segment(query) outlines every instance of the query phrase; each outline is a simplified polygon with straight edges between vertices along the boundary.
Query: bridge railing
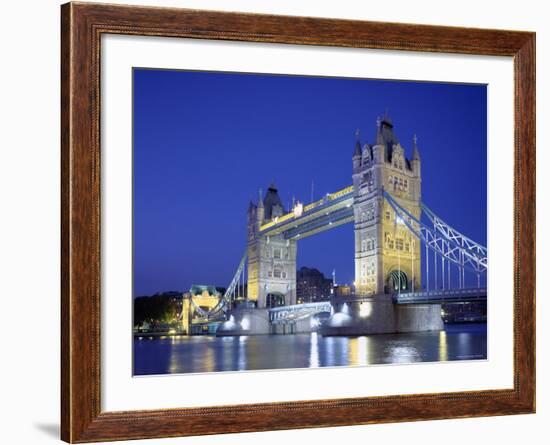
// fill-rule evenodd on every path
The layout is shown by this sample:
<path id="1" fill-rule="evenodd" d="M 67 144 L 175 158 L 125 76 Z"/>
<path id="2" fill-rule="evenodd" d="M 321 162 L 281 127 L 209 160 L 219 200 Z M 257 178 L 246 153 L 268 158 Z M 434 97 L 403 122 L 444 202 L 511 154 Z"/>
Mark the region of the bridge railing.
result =
<path id="1" fill-rule="evenodd" d="M 293 211 L 279 217 L 274 218 L 273 220 L 265 224 L 260 227 L 260 231 L 264 231 L 277 225 L 290 220 L 301 217 L 303 214 L 308 212 L 329 202 L 337 200 L 353 192 L 353 186 L 349 186 L 345 188 L 333 193 L 329 194 L 322 198 L 307 205 L 303 207 L 302 213 L 298 217 Z"/>
<path id="2" fill-rule="evenodd" d="M 482 292 L 486 292 L 486 288 L 459 288 L 455 289 L 445 289 L 424 291 L 406 292 L 395 293 L 394 295 L 405 295 L 409 296 L 430 295 L 441 295 L 460 294 L 465 295 L 474 294 Z"/>
<path id="3" fill-rule="evenodd" d="M 276 217 L 271 221 L 261 226 L 260 230 L 262 231 L 272 227 L 283 222 L 293 219 L 295 216 L 293 212 L 290 212 L 280 217 Z"/>
<path id="4" fill-rule="evenodd" d="M 487 299 L 487 288 L 467 288 L 465 289 L 456 289 L 436 290 L 420 292 L 397 293 L 393 295 L 394 302 L 403 304 L 416 302 L 415 303 L 440 301 L 441 302 L 453 302 L 478 300 L 482 301 Z"/>
<path id="5" fill-rule="evenodd" d="M 311 315 L 322 312 L 330 312 L 332 308 L 330 301 L 322 301 L 324 302 L 307 303 L 278 307 L 269 309 L 269 318 L 271 322 L 283 321 L 290 319 L 296 320 L 295 319 Z"/>

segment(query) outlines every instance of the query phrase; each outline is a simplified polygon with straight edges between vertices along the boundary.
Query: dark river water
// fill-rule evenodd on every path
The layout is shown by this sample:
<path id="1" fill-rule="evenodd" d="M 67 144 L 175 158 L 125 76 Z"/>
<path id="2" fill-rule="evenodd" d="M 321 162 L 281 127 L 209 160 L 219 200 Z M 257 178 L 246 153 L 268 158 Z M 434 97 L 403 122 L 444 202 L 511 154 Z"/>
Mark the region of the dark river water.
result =
<path id="1" fill-rule="evenodd" d="M 165 374 L 296 368 L 307 368 L 377 364 L 426 362 L 487 359 L 486 324 L 447 325 L 445 331 L 396 334 L 373 335 L 357 337 L 325 337 L 315 334 L 277 335 L 229 337 L 198 336 L 184 337 L 136 337 L 134 341 L 134 375 Z"/>

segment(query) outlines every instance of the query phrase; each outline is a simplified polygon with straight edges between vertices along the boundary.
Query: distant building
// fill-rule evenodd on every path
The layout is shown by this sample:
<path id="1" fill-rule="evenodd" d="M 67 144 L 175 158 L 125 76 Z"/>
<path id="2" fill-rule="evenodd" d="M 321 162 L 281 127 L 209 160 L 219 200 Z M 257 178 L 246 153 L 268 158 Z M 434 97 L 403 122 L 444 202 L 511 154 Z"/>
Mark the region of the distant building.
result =
<path id="1" fill-rule="evenodd" d="M 224 288 L 213 286 L 215 285 L 201 285 L 193 284 L 188 292 L 195 296 L 199 295 L 210 296 L 221 296 L 225 290 Z"/>
<path id="2" fill-rule="evenodd" d="M 191 330 L 191 325 L 193 320 L 203 320 L 208 312 L 217 307 L 225 292 L 224 288 L 213 286 L 215 285 L 199 285 L 193 284 L 188 292 L 183 293 L 183 302 L 181 314 L 181 325 L 180 327 L 183 332 L 190 334 Z"/>
<path id="3" fill-rule="evenodd" d="M 172 297 L 176 298 L 178 299 L 182 297 L 182 292 L 180 291 L 166 291 L 162 292 L 158 292 L 153 295 L 153 296 Z"/>
<path id="4" fill-rule="evenodd" d="M 337 297 L 344 297 L 352 295 L 352 287 L 349 285 L 345 284 L 341 284 L 334 287 L 334 295 Z"/>
<path id="5" fill-rule="evenodd" d="M 443 304 L 441 313 L 444 323 L 467 323 L 476 322 L 474 323 L 486 322 L 487 318 L 487 302 L 460 302 L 458 303 L 451 303 Z"/>
<path id="6" fill-rule="evenodd" d="M 192 298 L 195 306 L 205 311 L 208 311 L 217 305 L 219 301 L 222 297 L 225 291 L 223 288 L 217 287 L 213 285 L 199 285 L 193 284 L 188 292 L 184 293 L 183 298 Z"/>
<path id="7" fill-rule="evenodd" d="M 296 278 L 296 287 L 297 303 L 303 303 L 329 300 L 331 294 L 332 284 L 332 280 L 328 278 L 325 278 L 324 274 L 315 268 L 302 267 L 297 271 Z"/>

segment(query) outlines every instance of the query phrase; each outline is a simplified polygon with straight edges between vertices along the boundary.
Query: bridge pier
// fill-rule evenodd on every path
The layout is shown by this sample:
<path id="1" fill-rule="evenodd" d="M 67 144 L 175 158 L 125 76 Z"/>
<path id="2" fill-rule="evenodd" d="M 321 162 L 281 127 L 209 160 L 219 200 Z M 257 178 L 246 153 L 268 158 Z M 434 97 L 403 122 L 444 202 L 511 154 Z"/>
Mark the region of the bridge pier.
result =
<path id="1" fill-rule="evenodd" d="M 391 294 L 384 294 L 368 297 L 352 296 L 344 300 L 339 299 L 331 303 L 327 302 L 316 310 L 309 304 L 284 307 L 274 309 L 264 308 L 236 308 L 227 313 L 228 319 L 218 327 L 217 336 L 265 335 L 272 334 L 283 335 L 318 332 L 325 336 L 355 336 L 376 334 L 433 331 L 443 330 L 443 321 L 441 315 L 441 305 L 437 303 L 396 304 Z M 332 305 L 332 316 L 328 314 Z M 321 323 L 323 316 L 326 321 Z"/>
<path id="2" fill-rule="evenodd" d="M 269 310 L 266 308 L 239 308 L 228 311 L 227 316 L 227 320 L 219 326 L 216 335 L 219 336 L 234 336 L 257 335 L 266 335 L 271 333 L 271 325 L 269 319 Z"/>
<path id="3" fill-rule="evenodd" d="M 334 313 L 321 328 L 322 335 L 327 336 L 339 335 L 354 336 L 374 334 L 431 331 L 443 330 L 443 322 L 441 316 L 441 304 L 424 304 L 398 305 L 393 302 L 392 295 L 384 294 L 370 297 L 354 297 L 334 304 Z"/>
<path id="4" fill-rule="evenodd" d="M 412 304 L 410 305 L 394 305 L 395 307 L 397 317 L 396 320 L 396 332 L 410 332 L 433 331 L 438 331 L 444 329 L 444 323 L 441 314 L 441 304 Z"/>
<path id="5" fill-rule="evenodd" d="M 284 323 L 271 324 L 271 333 L 279 335 L 298 334 L 310 333 L 318 331 L 318 326 L 311 322 L 313 315 L 304 318 Z"/>
<path id="6" fill-rule="evenodd" d="M 318 320 L 318 313 L 314 312 L 309 312 L 302 316 L 295 318 L 275 318 L 270 315 L 270 308 L 238 308 L 230 311 L 227 314 L 228 319 L 219 326 L 216 335 L 221 336 L 260 335 L 274 334 L 280 335 L 310 333 L 318 331 L 320 327 Z M 291 306 L 295 308 L 303 305 Z"/>

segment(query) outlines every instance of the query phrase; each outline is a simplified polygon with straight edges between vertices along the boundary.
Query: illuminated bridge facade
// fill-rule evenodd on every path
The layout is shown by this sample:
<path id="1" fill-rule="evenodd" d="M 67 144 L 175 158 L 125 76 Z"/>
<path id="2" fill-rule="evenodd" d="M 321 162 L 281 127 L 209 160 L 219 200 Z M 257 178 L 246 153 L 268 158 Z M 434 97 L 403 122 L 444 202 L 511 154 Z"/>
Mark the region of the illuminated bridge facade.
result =
<path id="1" fill-rule="evenodd" d="M 470 301 L 486 299 L 487 249 L 464 235 L 446 223 L 422 202 L 421 183 L 421 162 L 416 136 L 413 138 L 411 155 L 407 156 L 394 131 L 393 123 L 387 117 L 377 120 L 376 139 L 372 144 L 362 142 L 358 132 L 352 158 L 352 184 L 306 205 L 297 201 L 290 211 L 285 210 L 276 187 L 272 184 L 264 195 L 260 190 L 257 202 L 250 202 L 247 215 L 248 229 L 247 247 L 236 273 L 220 303 L 210 312 L 210 316 L 219 316 L 233 306 L 235 299 L 244 299 L 246 289 L 246 300 L 259 309 L 268 309 L 270 322 L 303 318 L 315 313 L 326 311 L 327 307 L 308 307 L 296 304 L 296 263 L 298 242 L 302 239 L 347 223 L 354 225 L 355 243 L 354 249 L 355 275 L 353 300 L 378 298 L 381 303 L 390 300 L 396 305 L 438 304 L 455 301 Z"/>
<path id="2" fill-rule="evenodd" d="M 309 204 L 296 203 L 291 211 L 285 212 L 276 187 L 271 185 L 264 196 L 261 192 L 257 203 L 250 203 L 248 214 L 248 299 L 257 301 L 258 307 L 272 307 L 280 305 L 293 305 L 296 301 L 296 266 L 297 244 L 303 238 L 349 223 L 354 225 L 355 241 L 354 255 L 355 261 L 355 290 L 358 295 L 371 295 L 382 294 L 396 290 L 408 290 L 421 287 L 420 256 L 421 244 L 417 238 L 399 218 L 384 194 L 388 189 L 392 197 L 404 211 L 419 220 L 421 213 L 421 173 L 419 152 L 414 139 L 413 151 L 410 159 L 405 156 L 405 151 L 395 136 L 392 122 L 387 118 L 377 121 L 376 140 L 373 144 L 362 143 L 358 134 L 352 158 L 352 184 Z"/>

